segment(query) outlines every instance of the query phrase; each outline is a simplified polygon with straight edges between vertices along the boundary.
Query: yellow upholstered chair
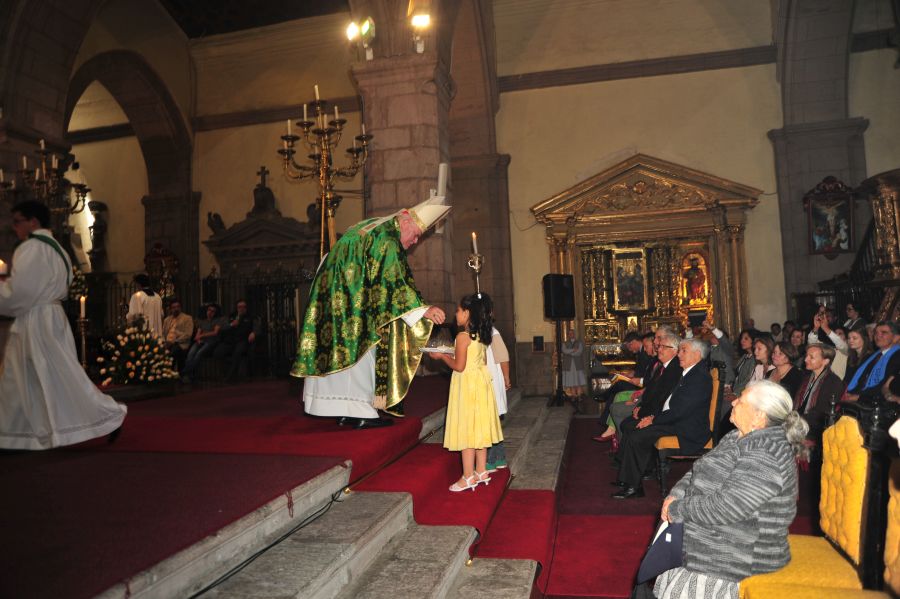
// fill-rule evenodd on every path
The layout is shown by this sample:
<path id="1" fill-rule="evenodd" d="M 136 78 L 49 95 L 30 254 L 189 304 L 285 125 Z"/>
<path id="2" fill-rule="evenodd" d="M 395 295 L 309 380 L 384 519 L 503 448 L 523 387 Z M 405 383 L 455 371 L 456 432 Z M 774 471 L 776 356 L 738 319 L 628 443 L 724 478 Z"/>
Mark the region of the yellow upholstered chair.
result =
<path id="1" fill-rule="evenodd" d="M 847 575 L 840 573 L 848 567 L 850 563 L 835 552 L 826 554 L 828 561 L 818 564 L 814 579 L 805 581 L 801 584 L 765 580 L 769 575 L 752 577 L 753 583 L 741 585 L 741 599 L 770 599 L 778 597 L 789 597 L 793 599 L 882 599 L 890 597 L 887 592 L 850 589 L 828 585 L 833 576 L 839 578 Z M 890 497 L 888 504 L 886 538 L 884 555 L 885 567 L 884 576 L 885 588 L 891 591 L 895 597 L 900 596 L 900 459 L 895 459 L 892 464 L 889 489 Z M 789 536 L 793 556 L 798 539 L 805 542 L 816 537 Z M 841 570 L 835 574 L 834 568 Z"/>
<path id="2" fill-rule="evenodd" d="M 723 394 L 724 384 L 724 377 L 719 367 L 713 367 L 710 372 L 712 379 L 712 392 L 709 410 L 710 430 L 712 434 L 699 455 L 681 455 L 678 437 L 674 435 L 660 437 L 655 444 L 658 458 L 657 469 L 657 474 L 662 496 L 665 497 L 668 491 L 667 483 L 668 465 L 668 460 L 695 460 L 714 447 L 718 441 L 719 407 L 719 401 Z"/>
<path id="3" fill-rule="evenodd" d="M 791 554 L 791 562 L 779 571 L 749 577 L 740 583 L 740 595 L 742 599 L 773 599 L 783 597 L 826 597 L 826 591 L 841 596 L 864 589 L 860 576 L 861 558 L 865 541 L 864 514 L 871 456 L 865 446 L 859 423 L 855 418 L 843 416 L 823 434 L 823 463 L 821 481 L 820 526 L 827 538 L 804 535 L 788 535 Z M 792 594 L 797 589 L 807 589 L 800 594 Z"/>

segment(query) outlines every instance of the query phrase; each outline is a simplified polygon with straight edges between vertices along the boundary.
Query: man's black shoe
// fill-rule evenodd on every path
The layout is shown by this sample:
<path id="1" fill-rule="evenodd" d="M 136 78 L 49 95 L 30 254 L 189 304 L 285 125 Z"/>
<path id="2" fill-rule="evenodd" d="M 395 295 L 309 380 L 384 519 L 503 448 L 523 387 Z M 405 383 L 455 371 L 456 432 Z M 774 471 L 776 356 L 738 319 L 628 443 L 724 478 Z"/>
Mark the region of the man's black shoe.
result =
<path id="1" fill-rule="evenodd" d="M 657 478 L 657 474 L 655 470 L 654 471 L 648 472 L 643 474 L 642 479 L 643 480 L 656 480 Z"/>
<path id="2" fill-rule="evenodd" d="M 376 428 L 394 425 L 394 421 L 390 419 L 378 418 L 374 419 L 359 419 L 359 421 L 356 425 L 357 430 L 358 429 Z"/>
<path id="3" fill-rule="evenodd" d="M 110 433 L 107 438 L 107 444 L 113 444 L 117 440 L 122 431 L 122 427 L 121 425 Z"/>
<path id="4" fill-rule="evenodd" d="M 340 426 L 358 426 L 359 419 L 351 417 L 339 417 L 336 423 Z"/>
<path id="5" fill-rule="evenodd" d="M 610 484 L 614 486 L 616 486 L 622 488 L 626 487 L 626 483 L 625 483 L 621 481 L 611 481 Z"/>
<path id="6" fill-rule="evenodd" d="M 644 497 L 644 492 L 643 488 L 639 486 L 640 487 L 625 487 L 620 491 L 616 493 L 612 494 L 612 498 L 619 499 L 629 499 L 639 497 Z"/>

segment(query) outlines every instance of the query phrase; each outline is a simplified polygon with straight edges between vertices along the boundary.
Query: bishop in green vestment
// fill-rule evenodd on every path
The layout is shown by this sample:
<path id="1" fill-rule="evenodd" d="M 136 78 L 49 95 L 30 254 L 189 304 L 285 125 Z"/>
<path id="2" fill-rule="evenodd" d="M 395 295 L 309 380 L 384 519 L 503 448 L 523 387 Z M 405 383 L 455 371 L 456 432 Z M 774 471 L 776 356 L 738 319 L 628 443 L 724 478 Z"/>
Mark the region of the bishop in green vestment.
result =
<path id="1" fill-rule="evenodd" d="M 335 244 L 320 266 L 311 286 L 309 301 L 303 321 L 297 356 L 291 375 L 304 378 L 304 404 L 308 414 L 368 420 L 378 418 L 377 408 L 402 416 L 402 402 L 421 359 L 420 349 L 426 345 L 433 323 L 441 324 L 446 316 L 440 308 L 426 304 L 416 286 L 407 259 L 407 251 L 426 230 L 450 211 L 440 197 L 435 197 L 413 208 L 385 218 L 365 220 L 350 228 Z"/>

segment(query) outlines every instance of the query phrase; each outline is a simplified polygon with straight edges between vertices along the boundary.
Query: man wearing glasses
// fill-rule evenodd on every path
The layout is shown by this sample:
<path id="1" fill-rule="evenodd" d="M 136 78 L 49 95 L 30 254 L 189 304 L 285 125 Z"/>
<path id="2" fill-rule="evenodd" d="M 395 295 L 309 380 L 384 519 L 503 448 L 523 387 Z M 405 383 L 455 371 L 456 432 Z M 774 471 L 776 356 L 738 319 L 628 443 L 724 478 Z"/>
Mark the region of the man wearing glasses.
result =
<path id="1" fill-rule="evenodd" d="M 0 314 L 14 317 L 0 375 L 0 449 L 37 450 L 72 444 L 113 433 L 119 429 L 126 415 L 126 408 L 100 392 L 87 376 L 78 361 L 72 331 L 60 302 L 68 297 L 68 288 L 72 278 L 71 259 L 54 238 L 49 229 L 50 213 L 45 205 L 35 201 L 25 201 L 13 206 L 13 229 L 21 242 L 14 253 L 11 276 L 0 278 Z"/>

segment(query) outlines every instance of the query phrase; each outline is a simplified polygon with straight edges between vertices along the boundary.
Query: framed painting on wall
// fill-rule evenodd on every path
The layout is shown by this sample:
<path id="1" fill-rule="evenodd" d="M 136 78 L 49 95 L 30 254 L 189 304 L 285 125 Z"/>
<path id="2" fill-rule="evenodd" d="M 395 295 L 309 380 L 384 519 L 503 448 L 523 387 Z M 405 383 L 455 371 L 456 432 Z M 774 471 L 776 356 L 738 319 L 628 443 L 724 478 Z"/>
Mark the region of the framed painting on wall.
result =
<path id="1" fill-rule="evenodd" d="M 649 309 L 646 257 L 646 250 L 642 248 L 612 249 L 613 311 L 642 311 Z"/>
<path id="2" fill-rule="evenodd" d="M 853 251 L 853 191 L 835 177 L 829 176 L 804 196 L 803 200 L 808 216 L 808 237 L 810 254 L 820 254 L 832 259 L 841 253 L 849 253 Z"/>

